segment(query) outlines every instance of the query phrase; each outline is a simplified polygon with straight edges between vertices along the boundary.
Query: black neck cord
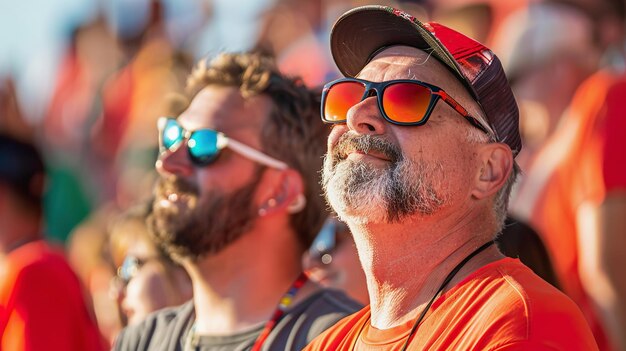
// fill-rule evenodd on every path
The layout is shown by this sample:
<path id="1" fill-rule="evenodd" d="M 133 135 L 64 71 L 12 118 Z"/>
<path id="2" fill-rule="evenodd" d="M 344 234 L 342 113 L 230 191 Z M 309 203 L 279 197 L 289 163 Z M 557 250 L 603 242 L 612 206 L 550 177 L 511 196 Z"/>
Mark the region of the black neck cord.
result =
<path id="1" fill-rule="evenodd" d="M 444 290 L 447 285 L 453 278 L 462 268 L 462 267 L 474 257 L 489 247 L 494 244 L 494 241 L 489 241 L 481 246 L 471 253 L 452 270 L 445 279 L 437 291 L 431 299 L 418 318 L 414 324 L 408 336 L 402 349 L 400 350 L 405 351 L 407 348 L 410 340 L 419 325 L 425 316 L 431 306 L 434 302 L 437 296 Z"/>
<path id="2" fill-rule="evenodd" d="M 474 257 L 495 243 L 494 241 L 489 241 L 481 246 L 471 253 L 466 257 L 449 273 L 440 286 L 434 295 L 419 316 L 413 326 L 401 350 L 406 351 L 411 338 L 424 318 L 426 314 L 437 297 L 445 288 L 458 272 L 462 269 L 464 265 L 468 262 Z M 363 324 L 360 329 L 356 339 L 353 347 L 355 347 L 361 333 L 365 324 Z"/>

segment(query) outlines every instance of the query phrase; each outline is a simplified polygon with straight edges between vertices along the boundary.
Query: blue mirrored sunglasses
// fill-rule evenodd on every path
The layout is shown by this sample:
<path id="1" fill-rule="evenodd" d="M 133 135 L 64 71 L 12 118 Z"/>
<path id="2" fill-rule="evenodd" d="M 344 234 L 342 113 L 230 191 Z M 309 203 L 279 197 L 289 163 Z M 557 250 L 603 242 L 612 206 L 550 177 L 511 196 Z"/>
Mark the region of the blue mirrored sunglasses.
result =
<path id="1" fill-rule="evenodd" d="M 128 283 L 137 273 L 145 261 L 134 256 L 130 255 L 126 256 L 121 266 L 117 270 L 117 276 L 124 284 L 128 284 Z"/>
<path id="2" fill-rule="evenodd" d="M 185 130 L 174 117 L 162 117 L 158 119 L 159 143 L 161 153 L 166 151 L 175 152 L 181 145 L 186 143 L 188 154 L 193 164 L 202 167 L 207 166 L 215 162 L 222 150 L 227 147 L 241 155 L 251 160 L 270 167 L 280 169 L 284 169 L 288 168 L 287 164 L 263 153 L 249 146 L 228 137 L 222 133 L 208 128 L 189 131 Z"/>

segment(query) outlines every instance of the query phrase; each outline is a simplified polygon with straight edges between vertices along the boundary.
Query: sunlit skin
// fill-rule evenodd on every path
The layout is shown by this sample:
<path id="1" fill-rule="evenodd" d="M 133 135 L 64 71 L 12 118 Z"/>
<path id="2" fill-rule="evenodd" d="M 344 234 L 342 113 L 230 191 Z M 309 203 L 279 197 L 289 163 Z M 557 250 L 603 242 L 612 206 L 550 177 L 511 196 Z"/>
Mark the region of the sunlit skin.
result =
<path id="1" fill-rule="evenodd" d="M 380 112 L 375 97 L 369 97 L 349 109 L 346 123 L 334 126 L 329 138 L 328 147 L 330 153 L 340 137 L 346 132 L 379 136 L 400 147 L 404 157 L 428 163 L 438 162 L 443 166 L 437 191 L 445 195 L 446 201 L 436 213 L 429 215 L 415 214 L 397 223 L 370 223 L 358 224 L 347 218 L 347 222 L 353 232 L 361 261 L 366 274 L 372 310 L 372 326 L 384 329 L 412 320 L 434 293 L 444 276 L 464 257 L 476 248 L 492 238 L 496 230 L 495 218 L 491 212 L 493 196 L 503 184 L 512 168 L 512 155 L 508 147 L 499 143 L 481 144 L 467 140 L 467 128 L 474 128 L 448 105 L 440 101 L 436 106 L 428 122 L 422 126 L 396 126 L 385 121 Z M 437 60 L 421 50 L 409 47 L 395 46 L 381 52 L 359 73 L 358 78 L 376 82 L 397 79 L 415 79 L 439 86 L 476 117 L 482 115 L 480 109 L 459 81 Z M 503 257 L 493 246 L 479 255 L 461 270 L 448 286 L 452 286 L 477 268 Z M 359 162 L 367 162 L 373 167 L 388 167 L 389 160 L 376 153 L 351 152 L 347 157 Z"/>

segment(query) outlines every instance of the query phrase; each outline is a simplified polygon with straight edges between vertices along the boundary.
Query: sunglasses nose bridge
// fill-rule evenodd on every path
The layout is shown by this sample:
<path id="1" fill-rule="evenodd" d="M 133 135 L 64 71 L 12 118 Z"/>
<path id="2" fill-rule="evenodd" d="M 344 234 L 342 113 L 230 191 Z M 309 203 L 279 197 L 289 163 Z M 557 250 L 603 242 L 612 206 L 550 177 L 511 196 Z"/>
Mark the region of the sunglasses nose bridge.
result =
<path id="1" fill-rule="evenodd" d="M 190 176 L 193 172 L 193 165 L 188 151 L 186 145 L 189 139 L 184 137 L 174 148 L 164 150 L 160 155 L 156 163 L 156 170 L 163 176 L 173 175 L 182 176 Z"/>
<path id="2" fill-rule="evenodd" d="M 382 90 L 379 83 L 368 82 L 365 86 L 365 90 L 360 101 L 351 108 L 347 115 L 346 123 L 350 129 L 366 134 L 379 134 L 384 133 L 385 126 L 380 103 Z"/>
<path id="3" fill-rule="evenodd" d="M 378 87 L 370 86 L 372 85 L 367 85 L 365 89 L 364 95 L 362 99 L 360 100 L 363 100 L 367 98 L 380 95 L 378 89 Z"/>

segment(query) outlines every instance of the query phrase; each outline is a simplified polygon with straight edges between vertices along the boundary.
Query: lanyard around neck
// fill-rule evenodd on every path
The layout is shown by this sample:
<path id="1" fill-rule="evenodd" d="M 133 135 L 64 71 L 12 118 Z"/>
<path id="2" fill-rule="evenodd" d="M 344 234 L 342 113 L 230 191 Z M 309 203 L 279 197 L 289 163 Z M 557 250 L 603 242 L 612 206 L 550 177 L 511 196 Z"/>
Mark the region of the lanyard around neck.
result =
<path id="1" fill-rule="evenodd" d="M 287 291 L 281 298 L 276 309 L 273 314 L 271 319 L 266 323 L 263 329 L 253 345 L 250 351 L 260 351 L 264 343 L 273 329 L 284 315 L 288 308 L 292 303 L 295 296 L 300 289 L 309 279 L 308 275 L 304 272 L 302 272 Z M 185 346 L 185 350 L 191 350 L 197 348 L 198 336 L 195 332 L 195 323 L 193 325 Z"/>
<path id="2" fill-rule="evenodd" d="M 252 351 L 260 351 L 262 346 L 268 337 L 270 333 L 283 316 L 288 308 L 292 303 L 295 296 L 299 290 L 308 280 L 308 275 L 304 272 L 302 272 L 285 294 L 282 297 L 271 319 L 266 323 L 264 328 L 256 340 L 251 350 Z"/>

